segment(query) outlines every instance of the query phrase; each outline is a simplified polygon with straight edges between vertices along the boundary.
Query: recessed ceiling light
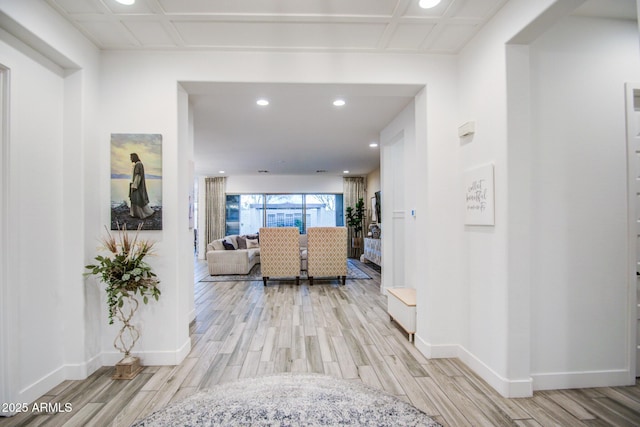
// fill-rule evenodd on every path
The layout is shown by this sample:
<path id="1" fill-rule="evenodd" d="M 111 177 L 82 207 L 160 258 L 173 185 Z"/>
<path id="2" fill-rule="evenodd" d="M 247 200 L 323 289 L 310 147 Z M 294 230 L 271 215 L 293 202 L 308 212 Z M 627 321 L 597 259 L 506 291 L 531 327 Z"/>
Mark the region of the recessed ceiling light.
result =
<path id="1" fill-rule="evenodd" d="M 135 2 L 135 0 L 117 0 L 115 1 L 123 5 L 133 5 Z"/>
<path id="2" fill-rule="evenodd" d="M 267 106 L 269 105 L 269 101 L 266 99 L 258 99 L 256 102 L 257 105 L 262 106 Z"/>
<path id="3" fill-rule="evenodd" d="M 348 174 L 351 172 L 348 170 L 344 170 L 343 172 L 344 174 Z"/>
<path id="4" fill-rule="evenodd" d="M 374 142 L 372 143 L 371 144 L 370 142 L 369 147 L 374 148 L 378 147 L 378 144 Z"/>
<path id="5" fill-rule="evenodd" d="M 220 170 L 219 172 L 220 174 L 224 174 L 226 172 L 224 170 Z"/>
<path id="6" fill-rule="evenodd" d="M 441 1 L 442 0 L 420 0 L 419 2 L 419 6 L 424 9 L 427 9 L 432 8 L 438 5 Z"/>
<path id="7" fill-rule="evenodd" d="M 333 103 L 334 106 L 340 107 L 345 105 L 347 103 L 342 99 L 336 99 Z"/>

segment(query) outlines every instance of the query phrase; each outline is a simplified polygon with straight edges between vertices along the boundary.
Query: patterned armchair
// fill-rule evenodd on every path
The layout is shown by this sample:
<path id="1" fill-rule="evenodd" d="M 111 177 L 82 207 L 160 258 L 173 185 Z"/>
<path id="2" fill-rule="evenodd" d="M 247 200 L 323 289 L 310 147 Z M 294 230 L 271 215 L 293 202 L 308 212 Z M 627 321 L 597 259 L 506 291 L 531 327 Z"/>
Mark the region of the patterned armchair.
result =
<path id="1" fill-rule="evenodd" d="M 310 285 L 313 285 L 313 277 L 339 276 L 344 286 L 347 273 L 347 229 L 344 227 L 311 227 L 307 229 L 308 241 L 307 266 Z"/>
<path id="2" fill-rule="evenodd" d="M 297 286 L 299 283 L 300 271 L 301 265 L 299 243 L 299 229 L 295 227 L 268 227 L 266 228 L 261 228 L 259 233 L 261 269 L 264 284 L 266 287 L 267 281 L 270 277 L 295 277 Z"/>

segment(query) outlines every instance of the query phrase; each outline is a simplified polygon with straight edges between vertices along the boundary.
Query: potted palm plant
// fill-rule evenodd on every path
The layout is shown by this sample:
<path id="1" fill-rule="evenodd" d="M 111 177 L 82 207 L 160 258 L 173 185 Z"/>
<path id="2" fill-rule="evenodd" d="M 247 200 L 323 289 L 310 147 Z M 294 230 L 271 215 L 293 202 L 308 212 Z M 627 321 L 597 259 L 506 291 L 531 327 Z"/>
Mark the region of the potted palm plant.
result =
<path id="1" fill-rule="evenodd" d="M 155 242 L 139 238 L 140 225 L 133 239 L 128 235 L 125 225 L 122 229 L 118 227 L 117 237 L 111 234 L 107 228 L 107 235 L 102 238 L 103 248 L 110 253 L 105 256 L 99 255 L 94 258 L 97 263 L 84 266 L 88 271 L 85 276 L 96 276 L 106 287 L 109 324 L 113 324 L 115 316 L 123 325 L 114 341 L 114 347 L 124 354 L 123 359 L 116 364 L 116 372 L 112 378 L 117 379 L 133 379 L 142 369 L 139 358 L 130 356 L 131 351 L 139 337 L 139 332 L 131 321 L 139 305 L 137 297 L 141 297 L 144 304 L 148 303 L 150 296 L 157 301 L 161 293 L 158 286 L 160 282 L 150 266 L 145 260 L 147 256 L 151 255 Z"/>
<path id="2" fill-rule="evenodd" d="M 347 225 L 352 229 L 352 249 L 360 249 L 362 246 L 362 240 L 361 233 L 363 229 L 363 225 L 365 216 L 365 210 L 363 198 L 359 198 L 354 207 L 350 206 L 346 208 Z"/>

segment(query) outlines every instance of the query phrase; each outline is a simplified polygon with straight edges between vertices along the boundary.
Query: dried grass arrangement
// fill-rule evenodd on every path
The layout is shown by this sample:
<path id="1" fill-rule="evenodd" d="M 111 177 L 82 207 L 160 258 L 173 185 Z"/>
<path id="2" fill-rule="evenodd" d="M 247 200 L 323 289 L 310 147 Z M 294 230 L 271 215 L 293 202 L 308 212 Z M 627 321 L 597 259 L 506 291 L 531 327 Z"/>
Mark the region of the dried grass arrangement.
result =
<path id="1" fill-rule="evenodd" d="M 160 282 L 149 264 L 145 261 L 145 257 L 152 255 L 155 242 L 140 238 L 139 233 L 141 229 L 140 225 L 132 239 L 125 227 L 119 228 L 115 236 L 107 229 L 107 235 L 102 238 L 103 248 L 109 251 L 110 255 L 105 256 L 99 255 L 94 258 L 98 263 L 84 266 L 90 271 L 84 275 L 95 275 L 106 285 L 109 313 L 109 324 L 113 324 L 113 317 L 118 309 L 123 307 L 125 298 L 133 298 L 137 294 L 142 297 L 144 303 L 147 304 L 150 296 L 157 301 L 162 293 L 158 287 Z"/>

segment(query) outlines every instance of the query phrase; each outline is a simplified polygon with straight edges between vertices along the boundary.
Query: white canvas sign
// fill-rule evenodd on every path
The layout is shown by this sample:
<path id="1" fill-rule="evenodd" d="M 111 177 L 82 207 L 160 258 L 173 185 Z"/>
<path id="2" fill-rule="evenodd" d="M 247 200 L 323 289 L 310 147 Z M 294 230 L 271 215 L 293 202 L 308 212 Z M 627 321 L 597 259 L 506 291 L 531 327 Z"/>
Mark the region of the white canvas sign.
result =
<path id="1" fill-rule="evenodd" d="M 464 173 L 465 213 L 465 225 L 495 225 L 494 214 L 494 164 L 490 164 L 469 170 Z"/>

